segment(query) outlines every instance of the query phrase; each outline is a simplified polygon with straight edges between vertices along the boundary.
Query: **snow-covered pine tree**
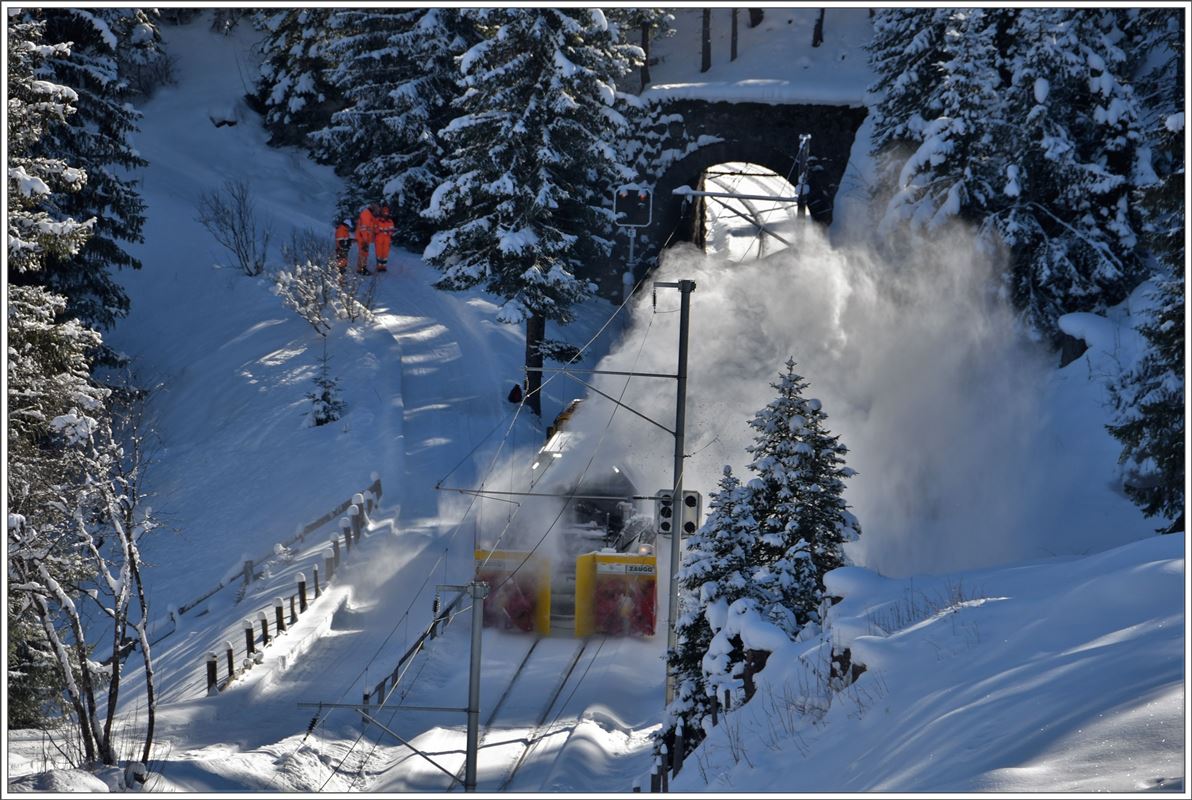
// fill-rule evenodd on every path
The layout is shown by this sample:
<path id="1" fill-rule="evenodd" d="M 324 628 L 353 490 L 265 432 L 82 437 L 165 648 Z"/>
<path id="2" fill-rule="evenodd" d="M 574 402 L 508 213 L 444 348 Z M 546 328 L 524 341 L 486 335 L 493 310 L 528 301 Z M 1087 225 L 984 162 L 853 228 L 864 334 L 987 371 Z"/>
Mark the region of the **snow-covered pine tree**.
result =
<path id="1" fill-rule="evenodd" d="M 350 218 L 367 203 L 387 201 L 395 222 L 395 240 L 410 247 L 425 248 L 431 232 L 428 220 L 421 214 L 442 177 L 440 162 L 443 151 L 437 132 L 450 121 L 452 100 L 458 95 L 456 57 L 475 41 L 460 10 L 449 8 L 423 9 L 338 9 L 329 20 L 333 33 L 324 52 L 333 65 L 326 77 L 348 105 L 332 115 L 328 126 L 311 135 L 317 157 L 334 166 L 348 180 L 339 207 Z"/>
<path id="2" fill-rule="evenodd" d="M 820 625 L 819 610 L 824 598 L 824 574 L 847 563 L 842 545 L 858 538 L 861 527 L 843 497 L 844 481 L 856 473 L 844 465 L 845 447 L 826 427 L 821 401 L 803 397 L 808 383 L 794 371 L 795 361 L 788 359 L 785 372 L 772 386 L 779 394 L 748 423 L 756 431 L 753 444 L 746 449 L 754 457 L 748 468 L 757 475 L 747 484 L 752 491 L 754 515 L 760 526 L 755 562 L 757 566 L 750 580 L 768 595 L 769 605 L 763 610 L 767 617 L 793 637 L 810 624 Z"/>
<path id="3" fill-rule="evenodd" d="M 671 10 L 664 8 L 636 8 L 615 7 L 603 9 L 610 22 L 617 26 L 617 33 L 620 40 L 627 43 L 638 43 L 643 53 L 639 69 L 640 76 L 639 91 L 643 90 L 650 81 L 650 61 L 651 44 L 654 39 L 672 36 L 676 32 L 673 26 L 674 16 Z"/>
<path id="4" fill-rule="evenodd" d="M 8 358 L 7 363 L 7 554 L 10 577 L 24 569 L 39 576 L 36 582 L 13 581 L 7 599 L 9 631 L 8 664 L 8 710 L 10 727 L 34 726 L 58 715 L 66 705 L 76 715 L 87 715 L 82 696 L 66 693 L 67 677 L 41 617 L 34 612 L 35 593 L 49 582 L 79 584 L 88 576 L 81 556 L 72 545 L 73 513 L 82 507 L 80 476 L 87 474 L 86 433 L 106 394 L 89 380 L 89 353 L 101 344 L 100 336 L 76 320 L 58 321 L 65 308 L 65 298 L 47 292 L 42 286 L 10 286 L 7 309 Z M 67 660 L 77 669 L 78 657 L 72 652 Z M 68 427 L 54 425 L 59 421 L 76 421 Z"/>
<path id="5" fill-rule="evenodd" d="M 1002 193 L 1007 129 L 998 122 L 1005 117 L 1002 82 L 996 45 L 1000 30 L 1008 26 L 1007 15 L 1014 12 L 973 8 L 953 10 L 944 18 L 943 35 L 935 68 L 939 71 L 927 102 L 936 114 L 925 121 L 915 113 L 903 124 L 919 145 L 901 165 L 894 195 L 889 199 L 883 221 L 884 233 L 907 221 L 913 229 L 933 230 L 958 217 L 980 221 L 988 212 L 990 201 Z M 943 9 L 920 9 L 927 25 L 912 41 L 929 39 Z M 882 137 L 899 138 L 899 125 L 892 120 L 883 120 Z"/>
<path id="6" fill-rule="evenodd" d="M 872 147 L 879 167 L 876 198 L 884 208 L 889 195 L 897 185 L 897 177 L 907 156 L 921 145 L 926 120 L 936 116 L 938 105 L 933 96 L 943 78 L 938 65 L 944 58 L 943 45 L 949 10 L 900 7 L 878 9 L 873 20 L 873 37 L 867 48 L 876 78 L 869 91 L 878 98 L 872 109 L 873 121 Z"/>
<path id="7" fill-rule="evenodd" d="M 464 92 L 454 104 L 457 114 L 441 133 L 451 155 L 443 160 L 446 179 L 434 192 L 426 215 L 440 225 L 423 255 L 444 273 L 438 287 L 457 290 L 480 285 L 505 299 L 499 318 L 508 323 L 526 322 L 526 367 L 540 368 L 544 357 L 546 321 L 569 321 L 573 304 L 592 295 L 593 285 L 579 275 L 612 247 L 605 234 L 612 222 L 611 205 L 600 190 L 603 179 L 628 180 L 633 173 L 619 163 L 615 141 L 626 120 L 615 109 L 615 80 L 627 72 L 638 50 L 613 41 L 603 14 L 594 9 L 544 8 L 495 8 L 469 12 L 487 36 L 460 57 Z M 540 373 L 531 371 L 528 378 L 527 405 L 540 415 Z"/>
<path id="8" fill-rule="evenodd" d="M 33 280 L 68 298 L 67 313 L 96 328 L 108 328 L 128 311 L 128 297 L 112 276 L 115 268 L 139 269 L 142 263 L 125 249 L 128 243 L 141 242 L 145 210 L 134 179 L 125 172 L 146 165 L 131 145 L 130 137 L 136 130 L 140 114 L 127 103 L 128 88 L 119 71 L 120 54 L 139 48 L 131 40 L 138 35 L 136 25 L 117 26 L 115 32 L 107 19 L 128 19 L 110 9 L 45 8 L 35 12 L 44 16 L 46 36 L 52 40 L 71 42 L 71 57 L 46 60 L 38 74 L 53 83 L 67 85 L 77 93 L 76 110 L 67 125 L 51 127 L 36 148 L 43 157 L 63 159 L 86 173 L 88 179 L 77 191 L 53 195 L 46 207 L 61 216 L 96 219 L 89 239 L 79 252 L 68 258 L 48 257 L 37 275 L 17 280 Z M 130 38 L 121 39 L 116 31 Z"/>
<path id="9" fill-rule="evenodd" d="M 7 310 L 7 550 L 9 575 L 25 547 L 39 555 L 54 580 L 73 580 L 85 573 L 75 552 L 57 546 L 71 525 L 71 510 L 77 507 L 77 480 L 85 466 L 76 440 L 55 427 L 55 421 L 99 406 L 105 393 L 90 382 L 88 354 L 100 345 L 101 337 L 75 320 L 60 321 L 67 302 L 40 285 L 10 285 Z M 86 183 L 86 173 L 63 160 L 39 155 L 41 139 L 75 113 L 76 94 L 71 88 L 37 78 L 44 61 L 69 57 L 67 44 L 44 44 L 44 23 L 10 15 L 7 32 L 9 185 L 7 214 L 9 277 L 37 275 L 49 257 L 70 258 L 83 244 L 91 226 L 46 210 L 56 193 L 76 191 Z M 8 669 L 9 726 L 34 725 L 59 708 L 66 679 L 42 620 L 30 612 L 32 598 L 17 585 L 11 586 L 6 605 L 9 626 Z M 86 714 L 78 695 L 67 698 L 75 714 Z"/>
<path id="10" fill-rule="evenodd" d="M 159 86 L 171 81 L 171 65 L 163 44 L 157 22 L 161 15 L 157 9 L 126 8 L 97 8 L 90 11 L 105 22 L 120 43 L 117 49 L 117 58 L 120 75 L 131 93 L 148 96 Z"/>
<path id="11" fill-rule="evenodd" d="M 333 8 L 309 7 L 296 9 L 280 9 L 258 12 L 255 23 L 267 33 L 260 46 L 264 56 L 256 86 L 256 100 L 262 110 L 264 127 L 271 133 L 270 145 L 305 145 L 308 133 L 325 127 L 332 113 L 340 107 L 341 101 L 327 79 L 328 62 L 324 52 L 328 43 L 330 18 L 337 10 Z"/>
<path id="12" fill-rule="evenodd" d="M 1158 34 L 1153 44 L 1159 50 L 1157 64 L 1142 84 L 1148 91 L 1149 120 L 1159 133 L 1154 137 L 1154 165 L 1158 174 L 1155 183 L 1140 190 L 1137 202 L 1143 215 L 1143 242 L 1158 267 L 1156 279 L 1159 285 L 1153 316 L 1140 328 L 1149 346 L 1138 366 L 1123 375 L 1113 386 L 1118 420 L 1108 428 L 1123 445 L 1121 457 L 1126 493 L 1150 516 L 1159 516 L 1171 521 L 1163 530 L 1184 531 L 1185 477 L 1185 376 L 1184 365 L 1185 343 L 1185 210 L 1184 187 L 1185 169 L 1183 32 L 1171 16 L 1152 13 L 1152 29 Z"/>
<path id="13" fill-rule="evenodd" d="M 681 723 L 684 733 L 685 755 L 697 746 L 709 729 L 713 695 L 720 696 L 725 688 L 733 688 L 738 682 L 732 677 L 745 656 L 739 638 L 729 652 L 708 657 L 708 651 L 714 635 L 724 626 L 729 606 L 738 600 L 755 595 L 750 579 L 755 554 L 758 526 L 753 517 L 752 494 L 733 474 L 730 467 L 725 466 L 718 490 L 709 497 L 709 512 L 701 529 L 687 540 L 679 581 L 680 611 L 676 623 L 676 648 L 668 653 L 668 668 L 675 676 L 676 695 L 668 710 L 663 736 Z"/>
<path id="14" fill-rule="evenodd" d="M 1120 301 L 1144 276 L 1136 231 L 1138 216 L 1132 201 L 1139 144 L 1143 141 L 1138 103 L 1131 86 L 1126 54 L 1118 45 L 1124 35 L 1119 27 L 1127 9 L 1024 8 L 1017 11 L 1010 36 L 1014 48 L 1007 59 L 1012 74 L 1008 122 L 1013 132 L 1005 193 L 1009 207 L 995 213 L 988 224 L 1010 248 L 1012 261 L 1008 285 L 1030 328 L 1047 337 L 1055 337 L 1057 317 L 1072 311 L 1100 311 Z"/>
<path id="15" fill-rule="evenodd" d="M 340 419 L 346 406 L 341 396 L 338 379 L 331 374 L 329 366 L 330 360 L 327 350 L 327 335 L 323 334 L 323 350 L 318 374 L 313 380 L 317 390 L 306 395 L 311 402 L 311 408 L 307 416 L 312 427 L 321 426 Z"/>
<path id="16" fill-rule="evenodd" d="M 1031 332 L 1043 337 L 1056 338 L 1058 316 L 1073 311 L 1098 311 L 1120 300 L 1142 277 L 1136 231 L 1137 215 L 1129 197 L 1139 171 L 1139 110 L 1128 73 L 1134 61 L 1127 57 L 1124 28 L 1134 21 L 1129 9 L 1050 8 L 1007 10 L 954 9 L 885 11 L 878 15 L 879 33 L 870 57 L 879 77 L 874 89 L 885 92 L 877 111 L 875 142 L 885 181 L 898 174 L 883 225 L 887 233 L 903 222 L 930 226 L 954 214 L 978 224 L 984 238 L 1008 247 L 1011 261 L 1003 280 Z M 908 55 L 892 54 L 898 35 L 914 34 L 912 42 L 936 43 L 941 13 L 945 13 L 939 58 L 932 56 L 925 69 L 907 67 Z"/>

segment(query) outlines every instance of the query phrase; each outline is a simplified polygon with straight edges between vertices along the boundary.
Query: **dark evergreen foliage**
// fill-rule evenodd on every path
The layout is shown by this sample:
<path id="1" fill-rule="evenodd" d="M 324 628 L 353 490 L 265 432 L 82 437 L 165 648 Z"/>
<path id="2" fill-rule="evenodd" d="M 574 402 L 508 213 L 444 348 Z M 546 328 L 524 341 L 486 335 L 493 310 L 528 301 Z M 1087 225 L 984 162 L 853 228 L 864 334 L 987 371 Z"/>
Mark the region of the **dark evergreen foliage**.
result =
<path id="1" fill-rule="evenodd" d="M 611 209 L 604 186 L 632 175 L 619 161 L 615 141 L 626 120 L 615 108 L 615 80 L 630 70 L 635 49 L 614 42 L 602 13 L 588 9 L 501 9 L 469 12 L 484 38 L 460 57 L 464 93 L 453 103 L 456 115 L 440 133 L 451 155 L 442 161 L 446 177 L 433 194 L 426 214 L 439 225 L 423 256 L 444 272 L 439 287 L 456 290 L 479 285 L 506 299 L 499 316 L 508 323 L 527 323 L 527 367 L 540 366 L 546 320 L 569 321 L 573 304 L 590 296 L 594 287 L 580 276 L 582 269 L 610 251 Z M 531 373 L 526 402 L 537 412 L 539 373 Z"/>
<path id="2" fill-rule="evenodd" d="M 267 33 L 260 47 L 265 56 L 257 83 L 255 101 L 263 111 L 263 123 L 271 135 L 270 145 L 304 145 L 308 134 L 325 126 L 331 115 L 342 103 L 328 81 L 327 73 L 330 64 L 325 51 L 329 40 L 329 20 L 337 9 L 313 7 L 259 12 L 257 22 Z"/>
<path id="3" fill-rule="evenodd" d="M 348 181 L 339 205 L 343 215 L 351 217 L 370 202 L 387 202 L 395 221 L 395 241 L 417 249 L 426 246 L 432 228 L 422 213 L 443 176 L 440 160 L 444 151 L 437 133 L 452 117 L 451 102 L 459 92 L 454 58 L 475 41 L 465 14 L 450 8 L 424 9 L 344 9 L 336 11 L 330 21 L 332 35 L 324 51 L 333 65 L 326 78 L 348 105 L 333 114 L 328 125 L 312 135 L 316 156 L 333 165 Z"/>
<path id="4" fill-rule="evenodd" d="M 38 144 L 37 152 L 44 157 L 64 159 L 87 174 L 80 191 L 54 195 L 46 207 L 53 215 L 95 220 L 87 243 L 75 256 L 47 258 L 38 276 L 16 277 L 17 281 L 34 281 L 67 298 L 67 313 L 93 327 L 108 328 L 128 312 L 128 299 L 122 287 L 114 280 L 113 271 L 120 268 L 140 269 L 141 262 L 127 251 L 127 244 L 141 242 L 145 208 L 130 171 L 146 164 L 130 143 L 140 115 L 128 102 L 129 89 L 119 70 L 120 59 L 135 52 L 152 51 L 153 41 L 134 16 L 123 14 L 129 9 L 42 9 L 48 39 L 71 42 L 71 57 L 47 61 L 40 73 L 45 79 L 69 86 L 79 95 L 68 125 L 51 128 Z"/>
<path id="5" fill-rule="evenodd" d="M 874 194 L 886 211 L 882 231 L 888 236 L 901 228 L 932 230 L 955 218 L 976 224 L 987 241 L 1006 248 L 1011 259 L 1003 280 L 1030 331 L 1052 340 L 1058 336 L 1057 318 L 1072 311 L 1100 311 L 1121 300 L 1145 275 L 1138 235 L 1139 215 L 1132 192 L 1149 173 L 1147 138 L 1140 122 L 1146 110 L 1134 88 L 1135 73 L 1155 47 L 1138 10 L 1053 8 L 995 9 L 897 9 L 883 9 L 876 15 L 871 60 L 877 74 L 874 145 L 883 186 Z"/>

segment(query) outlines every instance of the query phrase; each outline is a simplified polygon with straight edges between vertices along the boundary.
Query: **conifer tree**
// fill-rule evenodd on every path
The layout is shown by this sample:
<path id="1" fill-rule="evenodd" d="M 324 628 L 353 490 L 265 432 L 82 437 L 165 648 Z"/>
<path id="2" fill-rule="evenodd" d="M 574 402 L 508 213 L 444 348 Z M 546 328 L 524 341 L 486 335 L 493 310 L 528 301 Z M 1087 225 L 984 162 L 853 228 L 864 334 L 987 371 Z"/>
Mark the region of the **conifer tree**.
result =
<path id="1" fill-rule="evenodd" d="M 128 103 L 128 87 L 119 70 L 120 55 L 140 47 L 131 40 L 142 35 L 134 25 L 110 25 L 109 19 L 135 21 L 107 9 L 46 8 L 36 12 L 44 15 L 46 36 L 54 41 L 70 42 L 70 57 L 50 59 L 41 68 L 40 75 L 54 83 L 68 86 L 78 95 L 67 125 L 50 127 L 38 143 L 35 152 L 47 158 L 65 160 L 87 174 L 86 182 L 76 191 L 54 195 L 46 205 L 54 214 L 79 219 L 95 219 L 87 243 L 76 253 L 65 259 L 50 254 L 36 275 L 13 276 L 10 268 L 10 278 L 22 282 L 34 281 L 67 298 L 67 313 L 96 328 L 108 328 L 128 311 L 128 298 L 122 287 L 114 280 L 113 271 L 120 268 L 140 269 L 140 261 L 126 250 L 127 243 L 141 242 L 145 210 L 134 179 L 125 172 L 146 165 L 130 143 L 140 116 Z"/>
<path id="2" fill-rule="evenodd" d="M 989 211 L 990 200 L 1001 194 L 1004 173 L 1006 129 L 988 124 L 1005 116 L 997 47 L 999 24 L 1007 12 L 981 9 L 953 10 L 946 18 L 938 53 L 938 82 L 931 89 L 931 106 L 939 109 L 938 115 L 925 120 L 915 115 L 902 123 L 919 143 L 913 154 L 902 163 L 896 181 L 897 191 L 888 202 L 885 220 L 887 231 L 893 223 L 908 220 L 913 227 L 931 230 L 959 216 L 978 220 Z M 936 9 L 920 37 L 936 29 L 940 9 Z M 899 124 L 892 119 L 889 128 L 883 127 L 882 136 L 898 137 Z M 962 162 L 949 158 L 949 154 L 962 154 Z"/>
<path id="3" fill-rule="evenodd" d="M 308 134 L 325 126 L 331 114 L 338 106 L 338 99 L 327 78 L 328 62 L 325 52 L 328 42 L 328 24 L 335 8 L 310 7 L 297 9 L 281 9 L 258 13 L 257 24 L 267 32 L 261 47 L 265 56 L 257 82 L 256 99 L 263 111 L 263 125 L 271 133 L 270 145 L 304 145 Z"/>
<path id="4" fill-rule="evenodd" d="M 1012 258 L 1003 282 L 1032 334 L 1053 339 L 1058 336 L 1057 317 L 1072 311 L 1097 311 L 1121 300 L 1142 277 L 1137 231 L 1138 216 L 1131 195 L 1145 162 L 1139 103 L 1130 81 L 1137 58 L 1128 57 L 1127 31 L 1135 27 L 1136 13 L 1126 9 L 1028 8 L 1012 10 L 950 9 L 883 10 L 875 21 L 879 33 L 870 54 L 882 93 L 876 113 L 875 144 L 885 180 L 895 180 L 891 198 L 879 197 L 886 209 L 883 230 L 888 233 L 907 222 L 913 228 L 932 228 L 953 217 L 976 223 L 986 239 L 1006 246 Z M 914 62 L 920 41 L 941 55 Z M 897 36 L 913 34 L 907 54 L 895 53 Z"/>
<path id="5" fill-rule="evenodd" d="M 1072 311 L 1100 311 L 1122 300 L 1144 276 L 1137 232 L 1138 215 L 1132 197 L 1139 144 L 1144 140 L 1139 123 L 1140 110 L 1132 88 L 1125 52 L 1114 44 L 1120 37 L 1121 12 L 1108 9 L 1019 9 L 1010 36 L 1016 47 L 1010 58 L 1012 101 L 1009 123 L 1016 134 L 1008 161 L 1007 208 L 996 212 L 989 223 L 1011 250 L 1013 264 L 1009 278 L 1010 291 L 1032 329 L 1046 336 L 1055 336 L 1057 317 Z"/>
<path id="6" fill-rule="evenodd" d="M 9 566 L 21 543 L 18 538 L 25 519 L 38 526 L 37 550 L 50 553 L 68 526 L 76 492 L 71 488 L 83 468 L 81 453 L 72 438 L 57 436 L 54 420 L 83 417 L 77 411 L 94 409 L 103 399 L 103 392 L 90 383 L 88 353 L 100 345 L 100 337 L 75 320 L 60 321 L 66 300 L 38 285 L 11 285 L 7 296 L 7 493 Z M 50 199 L 85 186 L 87 174 L 62 159 L 39 155 L 41 140 L 75 113 L 76 94 L 71 88 L 37 78 L 45 61 L 70 57 L 67 44 L 44 44 L 44 22 L 10 18 L 7 32 L 9 188 L 7 215 L 9 274 L 38 278 L 48 258 L 70 258 L 82 247 L 91 226 L 50 210 Z M 10 726 L 36 725 L 59 706 L 63 681 L 58 660 L 44 629 L 29 612 L 29 596 L 10 590 L 7 600 L 9 630 L 8 665 L 8 717 Z M 51 562 L 54 575 L 65 580 L 81 574 L 80 562 L 67 550 Z"/>
<path id="7" fill-rule="evenodd" d="M 609 20 L 617 25 L 620 40 L 627 43 L 639 42 L 641 52 L 639 90 L 644 90 L 650 79 L 651 46 L 654 39 L 672 36 L 675 32 L 673 12 L 665 8 L 635 8 L 615 7 L 603 9 Z"/>
<path id="8" fill-rule="evenodd" d="M 760 535 L 755 563 L 759 565 L 752 578 L 757 587 L 770 595 L 766 615 L 793 637 L 808 623 L 821 624 L 818 611 L 824 598 L 824 574 L 847 563 L 842 545 L 858 538 L 861 527 L 843 499 L 844 481 L 856 473 L 844 465 L 845 447 L 826 427 L 821 401 L 803 397 L 808 383 L 794 371 L 795 361 L 788 359 L 785 372 L 773 387 L 779 394 L 748 423 L 756 432 L 753 444 L 747 450 L 754 457 L 748 468 L 758 476 L 749 482 Z"/>
<path id="9" fill-rule="evenodd" d="M 423 256 L 443 272 L 440 288 L 459 289 L 480 285 L 505 299 L 499 318 L 508 323 L 526 323 L 526 367 L 538 368 L 551 348 L 544 335 L 547 320 L 569 321 L 573 304 L 590 296 L 594 288 L 580 273 L 612 244 L 603 234 L 611 223 L 611 208 L 600 190 L 602 178 L 628 179 L 632 173 L 619 163 L 614 140 L 626 121 L 615 108 L 615 80 L 632 66 L 630 50 L 612 39 L 603 15 L 594 9 L 500 8 L 470 12 L 487 36 L 460 57 L 464 92 L 454 104 L 456 115 L 441 133 L 450 154 L 443 162 L 446 178 L 433 194 L 426 215 L 440 225 Z M 527 406 L 540 415 L 540 372 L 529 372 Z"/>
<path id="10" fill-rule="evenodd" d="M 89 178 L 84 171 L 59 157 L 43 155 L 41 141 L 55 126 L 63 126 L 76 112 L 77 93 L 69 87 L 36 78 L 45 61 L 70 57 L 70 48 L 64 43 L 43 45 L 44 23 L 10 19 L 7 54 L 9 103 L 6 121 L 8 149 L 8 274 L 10 281 L 26 273 L 40 273 L 49 257 L 64 258 L 74 255 L 83 244 L 93 225 L 93 220 L 80 222 L 66 216 L 46 201 L 53 195 L 80 191 Z"/>
<path id="11" fill-rule="evenodd" d="M 938 108 L 932 99 L 942 77 L 937 65 L 944 58 L 943 47 L 949 9 L 924 9 L 904 7 L 880 8 L 873 18 L 873 38 L 867 47 L 876 78 L 869 91 L 879 99 L 872 109 L 873 121 L 872 145 L 879 169 L 879 199 L 885 202 L 885 192 L 897 185 L 897 176 L 907 155 L 919 146 L 926 123 Z"/>
<path id="12" fill-rule="evenodd" d="M 317 157 L 331 164 L 348 179 L 340 205 L 344 216 L 351 217 L 367 203 L 387 201 L 395 222 L 395 240 L 412 247 L 425 247 L 430 234 L 429 223 L 421 214 L 442 177 L 440 162 L 444 151 L 437 132 L 447 124 L 452 113 L 450 104 L 458 93 L 455 57 L 474 42 L 462 13 L 452 8 L 423 9 L 338 9 L 329 21 L 333 32 L 325 51 L 333 65 L 326 78 L 348 105 L 332 115 L 329 125 L 311 135 Z"/>
<path id="13" fill-rule="evenodd" d="M 717 491 L 709 497 L 709 513 L 702 528 L 687 540 L 679 581 L 680 611 L 676 623 L 676 648 L 668 654 L 668 668 L 675 676 L 676 695 L 668 711 L 667 729 L 672 730 L 682 722 L 686 753 L 695 748 L 705 734 L 714 694 L 719 695 L 735 668 L 744 658 L 739 638 L 732 652 L 708 659 L 708 651 L 714 635 L 723 627 L 729 606 L 738 600 L 755 595 L 750 579 L 754 561 L 758 527 L 753 515 L 751 491 L 734 476 L 730 467 L 725 466 Z"/>
<path id="14" fill-rule="evenodd" d="M 1113 387 L 1118 419 L 1108 429 L 1122 444 L 1121 459 L 1126 493 L 1150 516 L 1159 516 L 1171 522 L 1164 531 L 1184 531 L 1185 477 L 1185 372 L 1184 367 L 1185 345 L 1185 219 L 1184 192 L 1185 162 L 1183 97 L 1177 88 L 1183 85 L 1182 31 L 1172 25 L 1162 42 L 1172 59 L 1162 68 L 1154 71 L 1168 80 L 1152 78 L 1153 106 L 1161 111 L 1152 119 L 1157 128 L 1155 164 L 1162 176 L 1139 192 L 1138 200 L 1144 220 L 1143 241 L 1158 266 L 1156 308 L 1140 329 L 1147 342 L 1147 350 L 1137 366 L 1120 377 Z"/>

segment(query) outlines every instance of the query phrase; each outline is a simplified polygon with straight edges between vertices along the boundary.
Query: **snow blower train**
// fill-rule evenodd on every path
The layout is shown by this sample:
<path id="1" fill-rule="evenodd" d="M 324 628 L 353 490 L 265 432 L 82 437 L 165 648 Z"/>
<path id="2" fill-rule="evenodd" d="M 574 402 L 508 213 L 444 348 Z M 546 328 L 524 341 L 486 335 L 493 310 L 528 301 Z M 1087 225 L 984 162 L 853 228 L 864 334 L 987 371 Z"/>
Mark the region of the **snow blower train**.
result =
<path id="1" fill-rule="evenodd" d="M 475 553 L 478 580 L 486 581 L 492 589 L 484 604 L 485 626 L 508 630 L 580 637 L 595 635 L 620 636 L 653 636 L 656 622 L 657 570 L 654 548 L 656 529 L 653 513 L 646 514 L 638 484 L 622 464 L 589 469 L 581 480 L 559 478 L 549 473 L 575 442 L 566 424 L 582 402 L 576 399 L 556 419 L 530 470 L 529 487 L 534 492 L 570 497 L 554 529 L 557 537 L 549 555 L 534 547 L 535 542 L 513 539 L 507 549 L 493 550 L 478 543 Z M 505 537 L 517 535 L 511 530 Z"/>

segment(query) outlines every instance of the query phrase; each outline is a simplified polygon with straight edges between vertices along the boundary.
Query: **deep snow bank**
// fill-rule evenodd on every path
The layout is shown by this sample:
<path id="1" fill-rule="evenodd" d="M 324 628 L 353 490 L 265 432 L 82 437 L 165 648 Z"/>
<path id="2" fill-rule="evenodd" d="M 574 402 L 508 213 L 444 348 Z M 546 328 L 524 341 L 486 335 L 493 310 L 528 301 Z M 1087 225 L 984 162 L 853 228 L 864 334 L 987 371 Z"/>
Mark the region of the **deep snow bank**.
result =
<path id="1" fill-rule="evenodd" d="M 758 694 L 717 726 L 672 785 L 673 790 L 904 792 L 1127 792 L 1181 787 L 1184 777 L 1185 540 L 1182 534 L 1150 538 L 1089 557 L 1056 559 L 930 578 L 887 579 L 862 568 L 843 568 L 828 575 L 828 588 L 846 598 L 830 611 L 829 641 L 867 667 L 856 683 L 830 698 L 825 686 L 827 644 L 820 639 L 789 645 L 774 654 L 758 677 Z"/>

